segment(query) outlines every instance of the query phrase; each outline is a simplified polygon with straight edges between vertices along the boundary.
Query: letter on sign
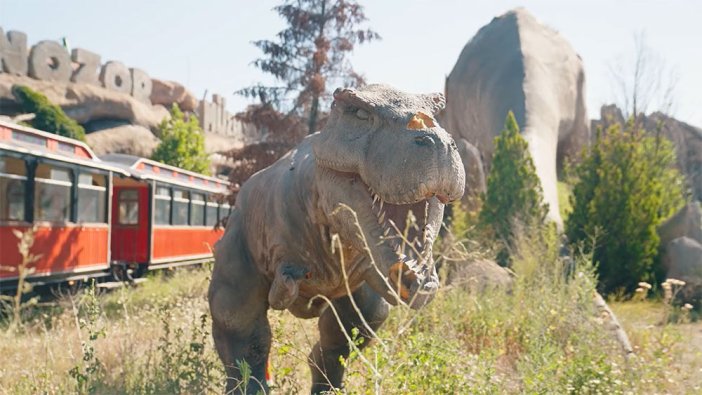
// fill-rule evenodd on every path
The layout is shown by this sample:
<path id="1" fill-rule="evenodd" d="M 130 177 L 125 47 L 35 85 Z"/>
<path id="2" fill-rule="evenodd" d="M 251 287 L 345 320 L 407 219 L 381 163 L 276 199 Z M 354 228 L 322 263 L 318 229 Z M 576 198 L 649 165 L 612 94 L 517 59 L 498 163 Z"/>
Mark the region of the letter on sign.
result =
<path id="1" fill-rule="evenodd" d="M 152 89 L 152 81 L 150 77 L 144 71 L 134 68 L 130 68 L 131 72 L 132 86 L 131 95 L 136 99 L 143 102 L 151 104 L 150 97 Z"/>
<path id="2" fill-rule="evenodd" d="M 8 73 L 20 75 L 26 75 L 28 67 L 27 37 L 26 34 L 18 31 L 9 31 L 6 36 L 0 27 L 0 73 Z"/>
<path id="3" fill-rule="evenodd" d="M 52 41 L 42 41 L 32 47 L 29 57 L 29 75 L 37 79 L 51 81 L 68 82 L 72 73 L 72 67 L 69 54 L 66 49 L 56 42 Z"/>
<path id="4" fill-rule="evenodd" d="M 100 80 L 105 88 L 118 92 L 129 94 L 131 93 L 132 85 L 131 76 L 129 70 L 122 63 L 115 61 L 109 61 L 103 65 L 100 76 Z"/>
<path id="5" fill-rule="evenodd" d="M 77 48 L 72 50 L 72 60 L 79 65 L 71 77 L 71 81 L 77 83 L 83 83 L 95 85 L 99 85 L 98 73 L 98 69 L 100 65 L 100 57 L 101 56 L 83 49 Z"/>

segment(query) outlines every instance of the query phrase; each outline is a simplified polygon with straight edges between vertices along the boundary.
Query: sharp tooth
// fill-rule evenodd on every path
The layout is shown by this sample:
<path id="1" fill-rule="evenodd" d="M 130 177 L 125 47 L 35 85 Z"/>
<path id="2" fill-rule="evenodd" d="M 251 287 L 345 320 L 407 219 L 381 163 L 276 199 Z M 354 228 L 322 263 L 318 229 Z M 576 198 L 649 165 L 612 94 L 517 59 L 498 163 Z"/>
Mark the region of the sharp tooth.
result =
<path id="1" fill-rule="evenodd" d="M 387 237 L 388 237 L 390 232 L 390 228 L 385 228 L 384 231 L 384 236 Z"/>
<path id="2" fill-rule="evenodd" d="M 380 204 L 379 208 L 381 212 L 383 209 L 384 202 L 381 198 L 380 200 Z"/>
<path id="3" fill-rule="evenodd" d="M 379 222 L 381 225 L 384 221 L 385 217 L 385 212 L 381 212 L 380 216 L 379 217 Z"/>

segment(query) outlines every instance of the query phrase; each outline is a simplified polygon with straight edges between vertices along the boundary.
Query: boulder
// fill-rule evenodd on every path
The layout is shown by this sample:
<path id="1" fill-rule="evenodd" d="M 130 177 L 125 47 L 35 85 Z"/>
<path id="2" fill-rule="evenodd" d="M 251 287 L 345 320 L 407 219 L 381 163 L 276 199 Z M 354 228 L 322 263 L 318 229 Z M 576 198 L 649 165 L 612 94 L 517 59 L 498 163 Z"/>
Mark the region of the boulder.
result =
<path id="1" fill-rule="evenodd" d="M 457 138 L 463 138 L 478 148 L 489 167 L 493 151 L 493 141 L 503 128 L 508 111 L 513 111 L 529 147 L 535 167 L 543 188 L 545 201 L 549 204 L 549 218 L 558 224 L 562 223 L 559 212 L 557 188 L 557 168 L 567 156 L 578 153 L 589 140 L 589 123 L 585 106 L 585 77 L 581 59 L 568 42 L 556 31 L 540 23 L 524 9 L 518 8 L 494 19 L 480 30 L 466 45 L 446 81 L 446 93 L 447 105 L 442 126 Z"/>
<path id="2" fill-rule="evenodd" d="M 480 151 L 474 146 L 464 139 L 457 139 L 456 143 L 463 163 L 466 176 L 466 183 L 465 192 L 463 196 L 463 201 L 468 203 L 470 207 L 475 206 L 476 201 L 482 194 L 486 192 L 486 178 L 482 159 Z"/>
<path id="3" fill-rule="evenodd" d="M 661 245 L 665 247 L 673 240 L 682 237 L 686 237 L 702 244 L 702 210 L 699 202 L 691 202 L 686 205 L 664 223 L 659 226 L 658 231 Z"/>
<path id="4" fill-rule="evenodd" d="M 452 263 L 448 268 L 446 281 L 447 285 L 461 286 L 471 292 L 483 292 L 487 290 L 496 288 L 510 290 L 514 281 L 512 273 L 491 260 L 483 259 L 478 260 L 457 262 Z"/>
<path id="5" fill-rule="evenodd" d="M 140 101 L 127 94 L 111 91 L 96 85 L 58 82 L 54 81 L 43 81 L 23 76 L 17 76 L 4 73 L 0 75 L 0 110 L 3 114 L 12 115 L 21 111 L 20 107 L 12 94 L 11 89 L 13 85 L 18 84 L 24 85 L 45 95 L 51 102 L 60 106 L 68 116 L 83 124 L 93 121 L 105 119 L 123 121 L 135 125 L 139 125 L 151 129 L 155 129 L 161 121 L 170 115 L 164 106 L 154 106 Z"/>
<path id="6" fill-rule="evenodd" d="M 133 125 L 125 125 L 107 129 L 105 129 L 87 134 L 86 139 L 88 144 L 98 156 L 113 153 L 117 153 L 133 155 L 143 157 L 150 157 L 153 151 L 159 143 L 159 139 L 154 136 L 149 129 L 141 126 Z"/>
<path id="7" fill-rule="evenodd" d="M 676 149 L 678 167 L 685 176 L 694 200 L 702 200 L 702 129 L 683 122 L 659 112 L 647 115 L 643 114 L 639 115 L 637 121 L 647 130 L 652 133 L 660 132 L 666 137 L 672 141 Z M 606 105 L 601 108 L 601 115 L 599 120 L 593 120 L 592 124 L 593 128 L 600 127 L 605 129 L 613 124 L 624 124 L 625 120 L 621 110 L 615 105 Z"/>
<path id="8" fill-rule="evenodd" d="M 691 302 L 699 308 L 702 297 L 702 244 L 688 237 L 680 237 L 673 240 L 666 245 L 665 253 L 663 259 L 663 263 L 666 270 L 666 277 L 685 281 L 685 284 L 680 292 L 680 300 L 687 302 Z"/>
<path id="9" fill-rule="evenodd" d="M 173 104 L 177 104 L 182 111 L 194 112 L 198 105 L 198 101 L 191 92 L 190 92 L 181 84 L 171 81 L 165 81 L 157 79 L 152 79 L 152 87 L 150 99 L 152 104 L 157 105 L 162 105 L 169 109 Z"/>

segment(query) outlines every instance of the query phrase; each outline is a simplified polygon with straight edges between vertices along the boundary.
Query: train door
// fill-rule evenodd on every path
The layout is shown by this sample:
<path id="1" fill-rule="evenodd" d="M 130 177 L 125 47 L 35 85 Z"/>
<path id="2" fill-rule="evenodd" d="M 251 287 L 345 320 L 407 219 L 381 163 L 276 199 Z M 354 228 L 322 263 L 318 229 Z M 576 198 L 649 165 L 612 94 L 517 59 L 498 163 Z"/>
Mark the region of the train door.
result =
<path id="1" fill-rule="evenodd" d="M 150 212 L 148 184 L 138 182 L 129 179 L 115 180 L 115 185 L 113 193 L 113 206 L 111 243 L 112 261 L 130 264 L 147 264 L 149 260 L 150 238 L 149 224 Z"/>

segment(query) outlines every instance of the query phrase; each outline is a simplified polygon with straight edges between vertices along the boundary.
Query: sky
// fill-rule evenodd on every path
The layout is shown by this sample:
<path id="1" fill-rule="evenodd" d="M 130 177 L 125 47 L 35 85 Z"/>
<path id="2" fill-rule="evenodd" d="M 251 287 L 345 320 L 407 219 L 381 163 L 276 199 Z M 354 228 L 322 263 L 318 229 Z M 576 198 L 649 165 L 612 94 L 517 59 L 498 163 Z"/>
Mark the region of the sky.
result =
<path id="1" fill-rule="evenodd" d="M 692 0 L 594 0 L 590 1 L 562 0 L 519 1 L 503 0 L 480 1 L 456 0 L 358 0 L 364 6 L 369 26 L 382 36 L 382 40 L 357 47 L 351 56 L 352 65 L 371 82 L 385 83 L 410 92 L 443 92 L 445 78 L 451 71 L 462 49 L 481 27 L 489 23 L 492 18 L 518 6 L 524 7 L 543 23 L 559 31 L 583 59 L 586 77 L 588 111 L 591 118 L 599 118 L 600 105 L 616 101 L 618 92 L 611 70 L 618 67 L 630 70 L 634 60 L 635 36 L 644 34 L 646 44 L 657 57 L 657 64 L 676 76 L 673 116 L 702 127 L 702 34 L 698 21 L 702 13 L 702 1 Z M 283 20 L 271 9 L 279 2 L 271 0 L 208 0 L 192 1 L 170 0 L 127 0 L 111 1 L 77 0 L 0 0 L 0 26 L 4 31 L 17 30 L 26 32 L 30 46 L 44 39 L 58 40 L 66 36 L 72 48 L 79 47 L 100 54 L 103 62 L 116 59 L 129 67 L 138 67 L 153 77 L 181 82 L 198 98 L 217 93 L 224 97 L 231 112 L 241 111 L 250 101 L 234 94 L 237 90 L 261 81 L 270 82 L 270 78 L 256 69 L 251 62 L 262 54 L 250 42 L 261 39 L 271 39 L 284 27 Z"/>

